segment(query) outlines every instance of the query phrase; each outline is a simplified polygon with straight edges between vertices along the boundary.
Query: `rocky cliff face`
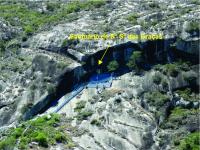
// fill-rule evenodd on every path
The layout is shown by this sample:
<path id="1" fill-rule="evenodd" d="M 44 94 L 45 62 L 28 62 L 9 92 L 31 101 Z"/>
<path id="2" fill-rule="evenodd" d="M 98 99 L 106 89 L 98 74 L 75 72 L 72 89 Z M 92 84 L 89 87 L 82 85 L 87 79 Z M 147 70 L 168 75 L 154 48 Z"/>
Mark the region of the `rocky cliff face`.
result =
<path id="1" fill-rule="evenodd" d="M 107 64 L 112 60 L 116 60 L 120 62 L 120 69 L 127 69 L 126 63 L 134 50 L 141 50 L 144 54 L 146 65 L 150 66 L 160 63 L 171 63 L 178 58 L 188 58 L 188 60 L 197 63 L 198 61 L 196 56 L 199 55 L 199 29 L 196 24 L 199 22 L 199 5 L 198 1 L 181 1 L 177 0 L 169 1 L 160 0 L 150 1 L 147 0 L 143 1 L 108 1 L 104 4 L 99 6 L 89 6 L 87 7 L 80 5 L 81 9 L 73 11 L 57 20 L 59 18 L 60 11 L 65 10 L 69 1 L 63 0 L 58 9 L 42 1 L 35 3 L 29 1 L 23 4 L 32 12 L 26 11 L 27 15 L 34 18 L 34 14 L 41 18 L 38 22 L 34 22 L 30 25 L 24 24 L 20 24 L 20 17 L 26 24 L 25 16 L 17 16 L 19 10 L 15 10 L 16 16 L 13 20 L 6 16 L 6 12 L 12 9 L 2 7 L 8 2 L 2 2 L 0 17 L 0 67 L 1 71 L 0 76 L 0 126 L 7 126 L 13 124 L 17 124 L 25 116 L 26 119 L 43 112 L 48 109 L 51 103 L 63 96 L 70 93 L 76 84 L 88 80 L 91 74 L 96 73 L 98 68 L 97 61 L 109 44 L 111 47 L 104 59 L 104 63 L 100 68 L 103 73 L 107 71 Z M 59 112 L 63 114 L 70 120 L 69 123 L 76 128 L 84 130 L 84 134 L 77 136 L 73 136 L 73 140 L 77 143 L 77 149 L 153 149 L 168 149 L 173 148 L 173 143 L 169 140 L 181 134 L 182 127 L 185 134 L 193 130 L 196 132 L 197 128 L 191 130 L 191 126 L 188 122 L 193 121 L 196 126 L 197 119 L 193 110 L 181 119 L 176 116 L 176 113 L 188 112 L 187 108 L 194 109 L 199 108 L 199 100 L 193 92 L 185 95 L 175 91 L 188 87 L 194 89 L 199 87 L 199 80 L 198 69 L 193 69 L 191 64 L 187 66 L 183 63 L 176 66 L 166 66 L 149 71 L 143 71 L 141 76 L 130 73 L 124 75 L 114 82 L 112 88 L 108 89 L 101 89 L 102 94 L 94 89 L 85 89 L 82 96 L 75 97 L 72 101 Z M 164 35 L 164 40 L 153 41 L 143 40 L 138 40 L 132 41 L 127 38 L 110 40 L 69 40 L 69 34 L 107 33 L 143 34 L 160 33 Z M 55 21 L 46 23 L 43 15 L 53 15 Z M 83 101 L 85 107 L 77 108 L 80 101 Z M 159 131 L 160 126 L 168 120 L 171 120 Z M 174 133 L 174 124 L 181 128 Z M 179 110 L 173 108 L 180 106 L 184 108 Z M 185 123 L 177 124 L 182 119 Z M 55 145 L 63 149 L 63 145 Z M 157 103 L 151 99 L 158 99 Z M 32 25 L 38 27 L 37 31 Z M 57 13 L 57 18 L 52 14 Z M 195 100 L 190 103 L 189 99 Z"/>

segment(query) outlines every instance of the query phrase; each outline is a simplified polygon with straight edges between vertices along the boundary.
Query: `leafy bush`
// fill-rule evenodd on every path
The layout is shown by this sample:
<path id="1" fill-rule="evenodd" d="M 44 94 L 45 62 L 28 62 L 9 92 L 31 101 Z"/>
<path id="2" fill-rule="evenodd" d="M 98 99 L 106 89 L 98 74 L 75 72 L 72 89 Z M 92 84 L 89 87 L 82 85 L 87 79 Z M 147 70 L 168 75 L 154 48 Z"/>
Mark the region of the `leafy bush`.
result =
<path id="1" fill-rule="evenodd" d="M 22 135 L 23 129 L 21 128 L 16 128 L 13 133 L 13 136 L 16 138 L 20 137 Z"/>
<path id="2" fill-rule="evenodd" d="M 153 77 L 153 79 L 152 77 L 153 83 L 154 83 L 158 85 L 161 83 L 162 78 L 160 74 L 156 73 Z"/>
<path id="3" fill-rule="evenodd" d="M 58 3 L 47 3 L 47 10 L 52 11 L 56 10 L 56 9 L 60 8 L 60 4 Z"/>
<path id="4" fill-rule="evenodd" d="M 132 14 L 128 16 L 127 19 L 130 23 L 131 21 L 131 24 L 136 25 L 137 24 L 137 20 L 138 16 L 137 14 Z"/>
<path id="5" fill-rule="evenodd" d="M 197 110 L 195 109 L 186 109 L 179 107 L 177 107 L 171 111 L 171 113 L 168 118 L 166 124 L 172 124 L 171 128 L 178 128 L 182 125 L 186 125 L 187 123 L 190 124 L 190 118 L 192 121 L 195 117 L 197 113 L 198 115 L 199 111 L 197 108 Z"/>
<path id="6" fill-rule="evenodd" d="M 154 8 L 160 8 L 159 4 L 155 2 L 153 2 L 149 4 L 149 7 Z"/>
<path id="7" fill-rule="evenodd" d="M 167 80 L 165 78 L 164 81 L 163 79 L 161 83 L 163 88 L 163 89 L 168 90 L 169 86 Z"/>
<path id="8" fill-rule="evenodd" d="M 34 138 L 36 139 L 34 140 L 38 142 L 40 146 L 44 147 L 48 147 L 48 142 L 47 135 L 45 133 L 42 132 L 38 133 L 38 135 Z"/>
<path id="9" fill-rule="evenodd" d="M 160 71 L 165 74 L 167 75 L 167 74 L 173 77 L 176 77 L 178 74 L 180 69 L 181 70 L 185 70 L 187 67 L 188 69 L 188 67 L 187 63 L 181 62 L 175 62 L 177 63 L 169 64 L 161 65 L 159 64 L 155 66 L 154 65 L 154 69 Z"/>
<path id="10" fill-rule="evenodd" d="M 158 64 L 154 66 L 154 69 L 157 71 L 162 71 L 162 66 L 164 65 Z"/>
<path id="11" fill-rule="evenodd" d="M 92 125 L 100 126 L 101 124 L 100 120 L 96 119 L 93 119 L 91 122 Z"/>
<path id="12" fill-rule="evenodd" d="M 108 66 L 107 67 L 108 71 L 111 72 L 116 71 L 119 67 L 119 66 L 118 62 L 114 60 L 114 61 L 109 62 Z"/>
<path id="13" fill-rule="evenodd" d="M 48 84 L 47 86 L 47 90 L 49 94 L 54 94 L 56 91 L 56 87 L 52 84 Z"/>
<path id="14" fill-rule="evenodd" d="M 61 46 L 61 47 L 65 47 L 67 44 L 67 40 L 65 40 L 67 39 L 63 40 L 63 42 Z"/>
<path id="15" fill-rule="evenodd" d="M 188 88 L 181 90 L 177 90 L 176 93 L 180 95 L 179 96 L 183 98 L 184 100 L 189 101 L 198 101 L 199 99 L 199 98 L 198 94 L 192 93 L 191 89 L 189 88 Z"/>
<path id="16" fill-rule="evenodd" d="M 29 36 L 33 34 L 34 30 L 32 26 L 30 25 L 28 25 L 24 27 L 24 30 L 27 36 L 28 35 Z"/>
<path id="17" fill-rule="evenodd" d="M 79 112 L 85 107 L 86 101 L 81 101 L 77 103 L 75 109 L 73 109 L 77 112 Z"/>
<path id="18" fill-rule="evenodd" d="M 79 112 L 77 116 L 76 116 L 78 120 L 88 120 L 86 119 L 94 113 L 90 110 L 85 110 L 87 111 L 83 111 Z"/>
<path id="19" fill-rule="evenodd" d="M 66 141 L 66 137 L 61 133 L 57 133 L 55 136 L 56 141 L 60 143 L 65 142 Z"/>
<path id="20" fill-rule="evenodd" d="M 176 64 L 166 64 L 164 67 L 164 71 L 163 69 L 164 73 L 168 74 L 173 77 L 176 77 L 178 75 L 179 71 L 179 70 Z"/>
<path id="21" fill-rule="evenodd" d="M 11 137 L 8 137 L 8 138 L 1 141 L 0 142 L 0 149 L 3 150 L 9 150 L 14 149 L 14 148 L 16 141 L 16 137 L 15 139 L 12 135 Z"/>
<path id="22" fill-rule="evenodd" d="M 130 69 L 134 69 L 135 68 L 138 72 L 139 68 L 139 63 L 141 62 L 142 56 L 142 52 L 140 51 L 134 51 L 131 56 L 127 64 L 127 65 Z"/>
<path id="23" fill-rule="evenodd" d="M 187 137 L 182 140 L 181 140 L 179 148 L 181 150 L 199 150 L 200 146 L 200 132 L 196 132 L 189 134 Z"/>
<path id="24" fill-rule="evenodd" d="M 159 108 L 163 106 L 166 102 L 170 101 L 170 100 L 169 96 L 166 95 L 161 93 L 162 92 L 156 91 L 152 92 L 145 93 L 145 98 L 147 101 L 151 106 L 156 106 L 154 107 Z"/>

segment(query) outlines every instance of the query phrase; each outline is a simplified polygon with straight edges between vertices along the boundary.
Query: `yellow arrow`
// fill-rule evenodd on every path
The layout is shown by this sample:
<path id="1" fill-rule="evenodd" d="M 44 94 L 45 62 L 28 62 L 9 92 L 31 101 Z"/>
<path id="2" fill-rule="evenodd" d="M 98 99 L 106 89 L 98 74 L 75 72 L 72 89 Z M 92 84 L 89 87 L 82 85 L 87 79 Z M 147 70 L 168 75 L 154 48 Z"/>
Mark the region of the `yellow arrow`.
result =
<path id="1" fill-rule="evenodd" d="M 98 65 L 102 64 L 104 62 L 102 61 L 104 57 L 110 46 L 108 46 L 105 51 L 103 55 L 99 61 L 98 59 Z"/>

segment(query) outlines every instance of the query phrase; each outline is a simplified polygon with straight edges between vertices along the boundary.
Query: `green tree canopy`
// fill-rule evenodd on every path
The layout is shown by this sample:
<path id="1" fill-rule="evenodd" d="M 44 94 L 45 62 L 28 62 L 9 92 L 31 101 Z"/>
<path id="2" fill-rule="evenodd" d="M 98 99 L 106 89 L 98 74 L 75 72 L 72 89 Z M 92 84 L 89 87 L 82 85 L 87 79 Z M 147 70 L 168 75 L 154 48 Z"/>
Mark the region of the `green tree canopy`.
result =
<path id="1" fill-rule="evenodd" d="M 131 69 L 135 69 L 133 68 L 138 69 L 138 64 L 141 60 L 142 56 L 142 52 L 140 51 L 134 51 L 131 56 L 128 63 L 127 62 L 127 66 Z"/>
<path id="2" fill-rule="evenodd" d="M 107 68 L 109 72 L 112 72 L 116 71 L 119 67 L 119 66 L 118 62 L 114 60 L 115 61 L 111 61 L 108 65 Z"/>

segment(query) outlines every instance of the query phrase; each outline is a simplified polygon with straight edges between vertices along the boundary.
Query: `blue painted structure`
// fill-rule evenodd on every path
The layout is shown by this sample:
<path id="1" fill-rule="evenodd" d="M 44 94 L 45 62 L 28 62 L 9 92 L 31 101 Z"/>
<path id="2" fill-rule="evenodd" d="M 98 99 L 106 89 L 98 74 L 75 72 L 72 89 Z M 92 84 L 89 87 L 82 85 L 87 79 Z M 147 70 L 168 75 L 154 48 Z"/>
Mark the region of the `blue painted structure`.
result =
<path id="1" fill-rule="evenodd" d="M 78 84 L 73 87 L 73 91 L 70 93 L 69 97 L 67 97 L 63 103 L 54 110 L 54 113 L 56 113 L 60 110 L 69 102 L 81 92 L 82 92 L 83 89 L 87 87 L 90 88 L 108 88 L 112 86 L 112 75 L 108 73 L 104 73 L 106 74 L 99 74 L 93 75 L 90 79 L 88 83 L 84 83 L 80 85 L 78 85 Z"/>

